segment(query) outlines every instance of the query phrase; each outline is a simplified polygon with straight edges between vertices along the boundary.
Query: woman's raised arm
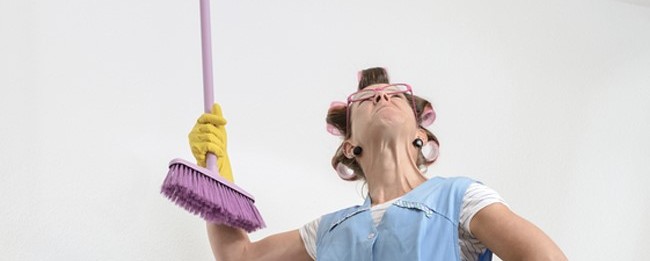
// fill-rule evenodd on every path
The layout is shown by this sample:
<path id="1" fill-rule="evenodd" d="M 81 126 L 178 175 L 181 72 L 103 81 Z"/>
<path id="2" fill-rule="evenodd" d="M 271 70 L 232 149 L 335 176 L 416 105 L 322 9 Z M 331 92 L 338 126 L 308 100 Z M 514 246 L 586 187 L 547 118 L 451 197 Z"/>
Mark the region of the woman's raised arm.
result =
<path id="1" fill-rule="evenodd" d="M 229 227 L 224 225 L 219 225 L 211 223 L 207 223 L 207 227 L 208 235 L 211 247 L 216 260 L 225 261 L 268 260 L 283 260 L 312 261 L 304 246 L 302 239 L 298 230 L 294 230 L 273 235 L 255 242 L 251 242 L 246 232 L 242 229 Z"/>
<path id="2" fill-rule="evenodd" d="M 505 261 L 518 260 L 534 261 L 541 260 L 567 260 L 567 258 L 558 246 L 541 230 L 531 223 L 512 212 L 509 208 L 502 204 L 497 203 L 488 206 L 479 211 L 474 217 L 470 224 L 470 229 L 476 238 L 501 258 Z"/>

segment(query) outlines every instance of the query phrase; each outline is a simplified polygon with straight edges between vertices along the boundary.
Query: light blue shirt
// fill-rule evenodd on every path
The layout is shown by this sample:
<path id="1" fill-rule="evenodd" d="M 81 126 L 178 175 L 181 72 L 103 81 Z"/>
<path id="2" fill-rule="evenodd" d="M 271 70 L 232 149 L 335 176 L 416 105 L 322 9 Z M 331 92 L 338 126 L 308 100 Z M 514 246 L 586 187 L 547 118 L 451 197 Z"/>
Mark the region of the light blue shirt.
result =
<path id="1" fill-rule="evenodd" d="M 392 204 L 386 211 L 379 225 L 375 226 L 370 213 L 371 202 L 369 196 L 362 205 L 348 208 L 323 216 L 319 225 L 316 243 L 317 261 L 342 260 L 358 261 L 383 260 L 395 261 L 436 260 L 444 261 L 460 260 L 460 251 L 458 243 L 458 233 L 459 217 L 464 194 L 468 186 L 475 181 L 462 177 L 448 178 L 434 177 L 417 187 Z M 491 260 L 492 253 L 488 250 L 481 256 L 480 260 Z"/>

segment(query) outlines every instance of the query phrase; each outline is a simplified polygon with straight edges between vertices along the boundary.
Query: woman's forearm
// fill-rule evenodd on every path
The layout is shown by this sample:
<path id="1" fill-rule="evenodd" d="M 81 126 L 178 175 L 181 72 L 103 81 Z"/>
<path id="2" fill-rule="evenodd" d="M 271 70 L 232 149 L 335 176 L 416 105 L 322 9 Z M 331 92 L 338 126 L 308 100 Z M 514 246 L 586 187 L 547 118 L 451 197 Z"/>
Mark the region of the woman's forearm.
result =
<path id="1" fill-rule="evenodd" d="M 313 261 L 306 250 L 298 229 L 269 236 L 252 244 L 247 234 L 243 229 L 207 223 L 208 235 L 213 253 L 216 259 L 220 261 L 232 261 L 230 260 L 243 261 L 251 260 L 260 261 L 282 261 L 286 260 L 299 261 Z"/>
<path id="2" fill-rule="evenodd" d="M 540 229 L 528 221 L 518 216 L 503 204 L 492 204 L 479 211 L 472 220 L 470 226 L 473 233 L 483 244 L 504 260 L 552 260 L 565 261 L 567 258 L 559 247 Z"/>
<path id="3" fill-rule="evenodd" d="M 207 222 L 206 225 L 211 248 L 216 260 L 222 261 L 239 260 L 245 260 L 244 254 L 245 256 L 246 249 L 249 245 L 251 243 L 247 233 L 241 229 Z"/>

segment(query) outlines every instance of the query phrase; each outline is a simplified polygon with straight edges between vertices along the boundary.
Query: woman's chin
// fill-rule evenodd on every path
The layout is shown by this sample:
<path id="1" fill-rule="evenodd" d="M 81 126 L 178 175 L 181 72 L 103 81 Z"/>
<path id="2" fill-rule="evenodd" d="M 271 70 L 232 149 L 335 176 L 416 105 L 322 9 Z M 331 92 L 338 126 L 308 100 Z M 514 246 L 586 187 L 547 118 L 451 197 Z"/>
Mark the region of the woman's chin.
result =
<path id="1" fill-rule="evenodd" d="M 371 123 L 376 123 L 382 126 L 392 128 L 398 128 L 404 125 L 406 121 L 405 117 L 396 110 L 388 109 L 384 109 L 376 113 L 374 119 Z"/>
<path id="2" fill-rule="evenodd" d="M 356 126 L 353 132 L 358 131 L 365 136 L 386 137 L 397 136 L 401 133 L 409 131 L 408 117 L 404 117 L 406 116 L 398 110 L 389 107 L 380 109 L 375 113 L 371 117 L 368 121 L 363 122 Z"/>
<path id="3" fill-rule="evenodd" d="M 403 132 L 406 126 L 406 121 L 403 117 L 395 116 L 389 117 L 382 117 L 375 120 L 370 123 L 367 127 L 367 131 L 371 133 L 379 134 L 384 135 L 388 135 L 386 134 L 392 135 Z"/>

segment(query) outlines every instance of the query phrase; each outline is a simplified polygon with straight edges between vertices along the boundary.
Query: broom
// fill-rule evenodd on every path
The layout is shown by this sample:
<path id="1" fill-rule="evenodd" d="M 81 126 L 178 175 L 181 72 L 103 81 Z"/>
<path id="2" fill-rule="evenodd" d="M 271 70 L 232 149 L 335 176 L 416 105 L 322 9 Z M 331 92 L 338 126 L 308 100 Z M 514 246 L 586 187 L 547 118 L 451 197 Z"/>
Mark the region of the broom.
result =
<path id="1" fill-rule="evenodd" d="M 190 212 L 201 217 L 209 222 L 241 228 L 249 232 L 265 227 L 264 221 L 254 204 L 254 197 L 234 184 L 221 177 L 218 173 L 216 156 L 208 152 L 206 159 L 207 169 L 181 159 L 173 159 L 169 164 L 169 171 L 162 185 L 161 193 L 169 199 Z M 200 0 L 202 51 L 204 98 L 204 111 L 210 114 L 213 103 L 213 88 L 211 43 L 210 14 L 209 0 Z"/>

